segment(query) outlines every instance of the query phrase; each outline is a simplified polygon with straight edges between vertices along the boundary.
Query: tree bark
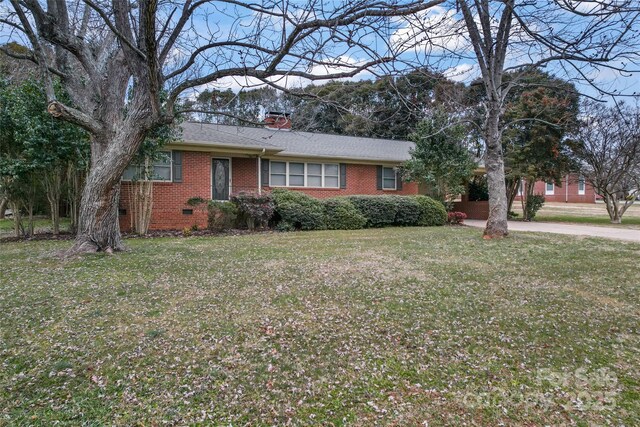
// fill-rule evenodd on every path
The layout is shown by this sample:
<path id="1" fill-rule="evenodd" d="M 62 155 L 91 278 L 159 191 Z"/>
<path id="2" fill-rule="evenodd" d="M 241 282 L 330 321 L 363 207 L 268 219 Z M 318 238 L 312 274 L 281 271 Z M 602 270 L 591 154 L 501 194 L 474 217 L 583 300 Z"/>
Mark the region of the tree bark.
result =
<path id="1" fill-rule="evenodd" d="M 75 234 L 78 228 L 79 208 L 83 188 L 85 171 L 76 168 L 76 167 L 72 162 L 67 165 L 67 174 L 66 178 L 67 186 L 67 193 L 66 198 L 68 206 L 68 213 L 70 220 L 70 231 Z"/>
<path id="2" fill-rule="evenodd" d="M 109 175 L 104 173 L 100 170 L 93 170 L 89 176 L 82 194 L 77 232 L 74 246 L 70 252 L 81 252 L 114 251 L 123 250 L 124 246 L 121 239 L 118 217 L 118 207 L 120 191 L 119 182 L 111 186 Z"/>
<path id="3" fill-rule="evenodd" d="M 6 198 L 1 198 L 0 201 L 0 219 L 5 219 L 5 213 L 8 202 Z"/>
<path id="4" fill-rule="evenodd" d="M 489 199 L 489 215 L 483 235 L 486 238 L 502 238 L 508 235 L 507 213 L 508 204 L 505 180 L 504 164 L 500 134 L 499 122 L 500 118 L 500 105 L 497 103 L 488 103 L 487 107 L 487 111 L 485 139 L 486 143 L 485 165 L 487 176 Z"/>
<path id="5" fill-rule="evenodd" d="M 507 180 L 506 179 L 507 197 L 508 203 L 507 208 L 508 212 L 513 210 L 513 204 L 518 194 L 521 183 L 521 178 L 511 178 Z"/>
<path id="6" fill-rule="evenodd" d="M 14 234 L 16 238 L 21 238 L 21 222 L 22 218 L 20 209 L 21 209 L 20 203 L 15 201 L 9 201 L 9 205 L 12 211 L 13 222 L 14 226 Z"/>
<path id="7" fill-rule="evenodd" d="M 146 235 L 150 225 L 153 203 L 153 181 L 151 178 L 152 170 L 152 166 L 148 156 L 145 160 L 143 175 L 139 179 L 132 181 L 129 188 L 129 203 L 131 223 L 131 227 L 133 231 L 140 235 Z"/>
<path id="8" fill-rule="evenodd" d="M 91 137 L 92 158 L 91 165 L 82 194 L 75 245 L 70 249 L 70 254 L 104 251 L 106 252 L 121 251 L 125 249 L 120 233 L 119 220 L 120 177 L 143 140 L 147 130 L 141 126 L 133 125 L 133 120 L 120 126 L 118 132 Z"/>
<path id="9" fill-rule="evenodd" d="M 60 229 L 60 204 L 62 189 L 62 173 L 59 166 L 50 171 L 45 173 L 44 176 L 43 181 L 49 204 L 52 224 L 52 231 L 53 235 L 59 235 Z"/>

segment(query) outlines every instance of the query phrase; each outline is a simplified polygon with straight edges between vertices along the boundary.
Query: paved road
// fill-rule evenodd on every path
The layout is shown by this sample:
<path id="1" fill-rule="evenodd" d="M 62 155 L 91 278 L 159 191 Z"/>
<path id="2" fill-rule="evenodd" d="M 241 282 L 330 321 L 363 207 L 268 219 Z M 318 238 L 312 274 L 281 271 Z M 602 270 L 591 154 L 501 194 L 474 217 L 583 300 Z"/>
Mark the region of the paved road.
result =
<path id="1" fill-rule="evenodd" d="M 620 228 L 569 224 L 545 222 L 529 222 L 509 221 L 509 231 L 518 231 L 539 232 L 587 236 L 640 242 L 640 230 Z M 463 221 L 465 225 L 475 227 L 484 228 L 486 221 L 480 220 L 468 220 Z"/>

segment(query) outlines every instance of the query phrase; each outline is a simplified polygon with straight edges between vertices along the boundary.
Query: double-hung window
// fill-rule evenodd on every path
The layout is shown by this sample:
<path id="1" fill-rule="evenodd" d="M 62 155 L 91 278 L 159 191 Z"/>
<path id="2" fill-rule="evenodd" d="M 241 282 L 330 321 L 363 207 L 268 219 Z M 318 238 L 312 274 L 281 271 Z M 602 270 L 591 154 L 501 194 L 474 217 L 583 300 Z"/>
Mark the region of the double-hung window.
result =
<path id="1" fill-rule="evenodd" d="M 145 180 L 145 179 L 157 181 L 172 181 L 172 170 L 171 151 L 161 151 L 149 166 L 145 168 L 145 165 L 135 164 L 129 165 L 125 170 L 121 179 L 125 181 L 138 180 Z"/>
<path id="2" fill-rule="evenodd" d="M 554 183 L 552 182 L 547 182 L 545 186 L 545 195 L 554 195 Z"/>
<path id="3" fill-rule="evenodd" d="M 382 190 L 396 190 L 397 187 L 396 178 L 397 177 L 396 172 L 393 167 L 382 167 Z"/>
<path id="4" fill-rule="evenodd" d="M 321 188 L 339 188 L 340 181 L 339 172 L 339 165 L 330 163 L 325 164 L 321 163 L 290 162 L 274 161 L 270 161 L 270 186 L 277 187 L 298 187 Z"/>
<path id="5" fill-rule="evenodd" d="M 339 188 L 339 168 L 338 164 L 324 164 L 324 182 L 323 187 L 332 188 Z"/>
<path id="6" fill-rule="evenodd" d="M 585 195 L 585 180 L 584 176 L 580 176 L 578 180 L 578 195 Z"/>
<path id="7" fill-rule="evenodd" d="M 307 187 L 323 187 L 323 164 L 311 163 L 307 163 Z"/>
<path id="8" fill-rule="evenodd" d="M 289 168 L 289 172 L 288 177 L 289 180 L 288 185 L 290 186 L 301 187 L 305 186 L 305 163 L 296 163 L 292 162 L 288 164 Z"/>

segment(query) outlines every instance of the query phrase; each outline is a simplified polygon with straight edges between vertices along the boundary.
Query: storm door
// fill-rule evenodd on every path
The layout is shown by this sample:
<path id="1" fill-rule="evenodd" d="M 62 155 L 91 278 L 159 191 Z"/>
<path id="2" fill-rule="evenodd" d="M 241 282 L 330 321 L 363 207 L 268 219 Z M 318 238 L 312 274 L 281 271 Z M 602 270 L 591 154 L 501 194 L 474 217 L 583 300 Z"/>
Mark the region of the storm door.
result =
<path id="1" fill-rule="evenodd" d="M 230 159 L 218 159 L 214 158 L 212 161 L 212 200 L 229 200 L 230 188 Z"/>

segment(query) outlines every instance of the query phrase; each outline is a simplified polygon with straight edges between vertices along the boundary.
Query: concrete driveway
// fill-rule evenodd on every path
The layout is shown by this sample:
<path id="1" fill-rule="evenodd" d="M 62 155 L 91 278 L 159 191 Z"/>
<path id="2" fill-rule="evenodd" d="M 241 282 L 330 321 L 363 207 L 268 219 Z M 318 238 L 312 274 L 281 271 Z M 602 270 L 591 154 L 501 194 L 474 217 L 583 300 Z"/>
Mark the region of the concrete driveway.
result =
<path id="1" fill-rule="evenodd" d="M 640 242 L 640 230 L 620 228 L 569 224 L 545 222 L 531 222 L 509 221 L 509 231 L 516 231 L 539 232 L 573 235 L 596 237 L 613 239 Z M 465 225 L 484 229 L 486 221 L 480 220 L 468 220 L 463 221 Z"/>

